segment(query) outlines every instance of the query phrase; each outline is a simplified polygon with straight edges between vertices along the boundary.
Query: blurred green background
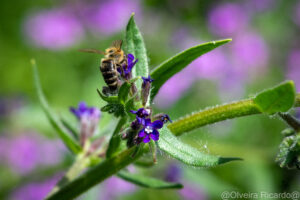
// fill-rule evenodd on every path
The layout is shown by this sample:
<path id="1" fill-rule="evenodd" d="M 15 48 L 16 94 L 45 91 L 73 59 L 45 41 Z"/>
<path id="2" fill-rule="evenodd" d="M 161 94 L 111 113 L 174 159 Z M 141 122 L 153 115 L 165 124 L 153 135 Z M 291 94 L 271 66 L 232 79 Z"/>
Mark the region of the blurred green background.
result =
<path id="1" fill-rule="evenodd" d="M 207 41 L 228 38 L 233 38 L 232 42 L 201 57 L 171 79 L 160 91 L 154 103 L 155 111 L 168 113 L 173 120 L 196 110 L 211 106 L 245 98 L 287 79 L 295 80 L 298 93 L 300 89 L 300 2 L 295 0 L 242 0 L 238 1 L 170 0 L 127 0 L 61 1 L 37 0 L 17 1 L 1 0 L 0 5 L 0 171 L 0 199 L 41 199 L 51 188 L 57 179 L 72 163 L 71 156 L 57 139 L 53 130 L 43 114 L 34 89 L 30 59 L 36 59 L 44 91 L 51 105 L 60 115 L 74 123 L 75 119 L 69 112 L 69 107 L 77 105 L 79 101 L 85 101 L 90 105 L 99 107 L 103 105 L 96 92 L 96 88 L 100 88 L 105 84 L 99 71 L 100 59 L 99 55 L 79 53 L 76 49 L 85 48 L 93 48 L 103 50 L 111 44 L 114 39 L 123 39 L 126 24 L 132 12 L 136 12 L 136 19 L 145 40 L 152 69 L 171 56 L 189 47 Z M 244 161 L 234 162 L 211 169 L 196 169 L 185 166 L 160 153 L 158 165 L 150 169 L 132 168 L 157 177 L 173 178 L 183 183 L 186 187 L 180 191 L 142 189 L 123 182 L 116 178 L 112 178 L 84 195 L 81 199 L 220 199 L 222 191 L 257 192 L 291 192 L 300 190 L 300 173 L 296 170 L 281 169 L 274 161 L 282 138 L 281 131 L 287 126 L 276 117 L 258 115 L 240 118 L 211 125 L 182 136 L 182 140 L 205 152 L 225 156 L 242 157 Z M 100 128 L 105 129 L 111 118 L 103 114 Z M 300 112 L 295 109 L 292 113 Z"/>

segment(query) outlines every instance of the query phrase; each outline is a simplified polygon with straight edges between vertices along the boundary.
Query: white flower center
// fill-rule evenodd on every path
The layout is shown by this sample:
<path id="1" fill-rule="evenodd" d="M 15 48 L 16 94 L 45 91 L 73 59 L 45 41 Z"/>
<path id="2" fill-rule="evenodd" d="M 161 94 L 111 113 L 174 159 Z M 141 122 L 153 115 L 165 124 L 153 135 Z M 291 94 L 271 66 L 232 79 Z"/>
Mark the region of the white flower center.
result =
<path id="1" fill-rule="evenodd" d="M 153 128 L 151 126 L 147 126 L 145 129 L 145 132 L 149 134 L 153 132 Z"/>

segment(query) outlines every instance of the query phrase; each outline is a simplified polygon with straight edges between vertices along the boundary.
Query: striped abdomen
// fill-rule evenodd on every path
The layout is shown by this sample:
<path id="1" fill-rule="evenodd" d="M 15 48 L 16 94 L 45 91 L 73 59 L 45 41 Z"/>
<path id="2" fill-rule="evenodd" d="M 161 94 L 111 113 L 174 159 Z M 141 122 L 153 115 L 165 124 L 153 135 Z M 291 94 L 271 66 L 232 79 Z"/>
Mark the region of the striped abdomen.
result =
<path id="1" fill-rule="evenodd" d="M 102 59 L 101 62 L 100 70 L 102 73 L 105 83 L 107 84 L 109 88 L 112 92 L 116 90 L 117 90 L 118 86 L 118 75 L 116 69 L 112 60 L 110 59 Z"/>

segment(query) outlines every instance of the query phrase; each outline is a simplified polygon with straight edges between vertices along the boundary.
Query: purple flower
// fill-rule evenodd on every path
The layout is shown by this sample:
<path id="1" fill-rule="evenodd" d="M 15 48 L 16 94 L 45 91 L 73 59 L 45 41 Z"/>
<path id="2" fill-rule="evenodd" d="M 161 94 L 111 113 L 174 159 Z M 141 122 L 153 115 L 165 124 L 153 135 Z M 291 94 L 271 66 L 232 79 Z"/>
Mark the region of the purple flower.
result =
<path id="1" fill-rule="evenodd" d="M 132 12 L 139 14 L 141 9 L 138 1 L 132 0 L 113 0 L 109 1 L 100 1 L 99 5 L 94 5 L 86 11 L 86 22 L 89 23 L 90 28 L 94 30 L 103 34 L 109 35 L 118 32 L 124 28 L 125 28 L 127 22 Z"/>
<path id="2" fill-rule="evenodd" d="M 225 3 L 227 4 L 223 4 L 216 7 L 210 12 L 209 17 L 209 25 L 212 32 L 219 36 L 231 36 L 236 33 L 247 25 L 248 19 L 248 18 L 245 12 L 241 6 L 237 4 L 229 3 Z"/>
<path id="3" fill-rule="evenodd" d="M 65 9 L 59 9 L 55 10 L 41 11 L 34 15 L 30 16 L 25 23 L 25 30 L 30 39 L 38 46 L 50 49 L 59 49 L 69 47 L 73 45 L 79 41 L 82 37 L 84 32 L 83 33 L 83 28 L 78 20 L 69 10 Z"/>
<path id="4" fill-rule="evenodd" d="M 266 70 L 268 65 L 269 53 L 268 47 L 264 39 L 259 34 L 252 32 L 248 32 L 237 36 L 233 41 L 232 45 L 233 65 L 239 70 L 245 74 L 245 78 L 250 77 L 252 78 L 249 74 L 257 78 L 256 76 L 263 75 Z"/>
<path id="5" fill-rule="evenodd" d="M 100 110 L 94 107 L 88 107 L 86 103 L 84 102 L 80 102 L 77 109 L 73 107 L 70 108 L 70 110 L 77 118 L 81 120 L 81 119 L 86 118 L 98 120 L 100 118 L 101 114 Z"/>
<path id="6" fill-rule="evenodd" d="M 88 107 L 85 102 L 80 102 L 78 106 L 78 108 L 71 107 L 70 110 L 80 121 L 80 143 L 83 147 L 86 141 L 86 140 L 92 136 L 96 130 L 101 114 L 100 110 L 94 107 Z"/>
<path id="7" fill-rule="evenodd" d="M 143 124 L 146 117 L 148 117 L 150 114 L 151 113 L 147 110 L 143 108 L 138 109 L 137 111 L 131 110 L 130 112 L 136 115 L 136 118 L 139 124 Z"/>
<path id="8" fill-rule="evenodd" d="M 161 120 L 157 120 L 153 122 L 152 123 L 150 119 L 145 119 L 143 123 L 144 128 L 139 132 L 138 137 L 143 138 L 143 142 L 146 143 L 150 142 L 150 138 L 155 141 L 159 140 L 159 133 L 157 129 L 159 129 L 163 127 L 163 122 Z"/>
<path id="9" fill-rule="evenodd" d="M 122 69 L 119 68 L 117 69 L 120 74 L 127 80 L 131 79 L 131 75 L 132 69 L 134 66 L 138 61 L 138 59 L 137 59 L 134 61 L 135 58 L 133 54 L 128 54 L 127 57 L 127 66 L 125 65 L 122 66 Z"/>
<path id="10" fill-rule="evenodd" d="M 182 176 L 182 170 L 178 164 L 172 163 L 168 166 L 168 167 L 166 171 L 166 173 L 165 180 L 169 182 L 179 182 Z"/>
<path id="11" fill-rule="evenodd" d="M 299 1 L 295 7 L 294 19 L 293 17 L 293 19 L 295 23 L 299 26 L 300 26 L 300 3 Z"/>
<path id="12" fill-rule="evenodd" d="M 147 83 L 151 83 L 155 80 L 153 79 L 151 79 L 150 75 L 147 77 L 142 77 L 143 81 L 143 85 L 146 85 Z"/>
<path id="13" fill-rule="evenodd" d="M 123 195 L 125 195 L 134 192 L 136 189 L 135 185 L 132 184 L 117 177 L 113 176 L 105 181 L 104 184 L 104 188 L 102 196 L 101 194 L 101 199 L 110 200 L 120 199 L 117 197 L 121 197 Z M 117 191 L 116 189 L 117 187 Z"/>
<path id="14" fill-rule="evenodd" d="M 253 0 L 249 1 L 245 1 L 244 3 L 245 9 L 249 10 L 250 13 L 249 14 L 253 13 L 253 11 L 260 12 L 267 11 L 271 9 L 275 6 L 276 2 L 277 1 L 269 0 Z"/>
<path id="15" fill-rule="evenodd" d="M 292 79 L 295 83 L 297 92 L 298 91 L 300 91 L 300 49 L 294 49 L 290 54 L 288 57 L 287 66 L 288 66 L 287 71 L 287 77 L 288 79 Z"/>
<path id="16" fill-rule="evenodd" d="M 16 172 L 22 174 L 27 174 L 31 172 L 36 168 L 42 166 L 47 166 L 51 165 L 52 166 L 58 164 L 63 158 L 63 153 L 64 149 L 61 141 L 49 141 L 37 135 L 33 134 L 25 134 L 27 135 L 22 135 L 15 138 L 10 138 L 0 137 L 0 156 L 1 160 Z"/>
<path id="17" fill-rule="evenodd" d="M 45 198 L 46 196 L 51 190 L 55 185 L 60 178 L 60 175 L 57 175 L 52 178 L 48 180 L 42 182 L 38 182 L 30 183 L 17 189 L 12 195 L 12 198 L 10 199 L 17 200 L 40 200 Z"/>
<path id="18" fill-rule="evenodd" d="M 188 91 L 189 87 L 194 83 L 195 77 L 195 72 L 191 71 L 191 68 L 187 67 L 179 73 L 176 74 L 167 81 L 160 89 L 158 94 L 155 99 L 155 105 L 159 106 L 160 107 L 169 107 Z"/>

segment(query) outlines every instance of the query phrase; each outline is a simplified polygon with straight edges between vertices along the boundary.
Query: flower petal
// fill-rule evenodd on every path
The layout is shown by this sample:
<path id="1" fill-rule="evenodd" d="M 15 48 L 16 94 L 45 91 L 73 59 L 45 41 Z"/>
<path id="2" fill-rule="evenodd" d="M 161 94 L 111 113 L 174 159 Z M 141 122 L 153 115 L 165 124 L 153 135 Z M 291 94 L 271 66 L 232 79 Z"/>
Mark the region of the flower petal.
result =
<path id="1" fill-rule="evenodd" d="M 151 122 L 151 126 L 155 129 L 159 129 L 163 127 L 163 122 L 161 120 L 158 120 L 154 121 L 152 124 Z"/>
<path id="2" fill-rule="evenodd" d="M 150 142 L 150 138 L 149 135 L 146 135 L 144 139 L 143 140 L 144 143 L 146 143 Z"/>
<path id="3" fill-rule="evenodd" d="M 128 64 L 132 62 L 134 59 L 134 55 L 129 53 L 127 56 L 128 62 Z"/>
<path id="4" fill-rule="evenodd" d="M 81 112 L 85 112 L 87 108 L 87 104 L 84 102 L 80 102 L 78 106 L 78 110 Z"/>
<path id="5" fill-rule="evenodd" d="M 145 119 L 142 121 L 142 125 L 146 127 L 147 126 L 151 124 L 151 120 L 149 119 Z"/>
<path id="6" fill-rule="evenodd" d="M 159 133 L 155 128 L 152 133 L 151 132 L 150 137 L 153 139 L 151 140 L 157 141 L 159 138 Z"/>
<path id="7" fill-rule="evenodd" d="M 136 114 L 138 113 L 138 111 L 130 110 L 131 113 Z"/>
<path id="8" fill-rule="evenodd" d="M 145 137 L 146 136 L 146 132 L 145 134 L 144 129 L 142 129 L 138 134 L 139 137 Z"/>

